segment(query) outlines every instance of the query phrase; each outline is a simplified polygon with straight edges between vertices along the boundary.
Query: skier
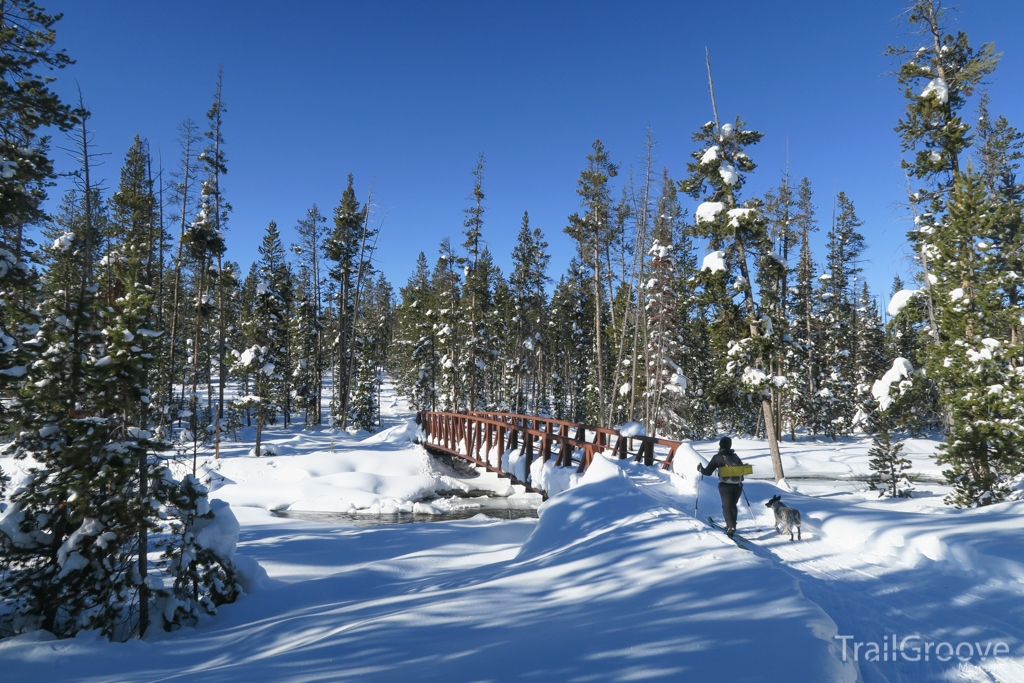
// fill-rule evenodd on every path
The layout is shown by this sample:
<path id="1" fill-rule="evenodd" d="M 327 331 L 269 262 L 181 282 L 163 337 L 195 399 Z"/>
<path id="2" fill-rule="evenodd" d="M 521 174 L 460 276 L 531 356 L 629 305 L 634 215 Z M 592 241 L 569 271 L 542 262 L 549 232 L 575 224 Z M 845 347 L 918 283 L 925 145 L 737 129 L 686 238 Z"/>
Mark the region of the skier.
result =
<path id="1" fill-rule="evenodd" d="M 737 506 L 742 493 L 742 487 L 743 477 L 725 477 L 719 476 L 719 490 L 722 501 L 722 505 L 727 535 L 731 538 L 735 535 L 737 519 Z M 723 437 L 719 443 L 719 451 L 710 461 L 706 468 L 698 463 L 697 468 L 702 475 L 709 476 L 721 467 L 730 466 L 739 466 L 743 464 L 741 460 L 732 448 L 732 441 L 730 437 Z"/>

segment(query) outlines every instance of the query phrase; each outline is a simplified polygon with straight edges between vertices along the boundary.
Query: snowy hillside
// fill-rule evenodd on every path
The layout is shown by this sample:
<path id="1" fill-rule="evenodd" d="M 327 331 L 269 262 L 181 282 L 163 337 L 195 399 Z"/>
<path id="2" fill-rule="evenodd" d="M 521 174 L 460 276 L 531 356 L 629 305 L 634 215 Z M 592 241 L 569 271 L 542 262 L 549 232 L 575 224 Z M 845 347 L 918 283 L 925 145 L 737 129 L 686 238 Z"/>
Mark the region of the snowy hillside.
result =
<path id="1" fill-rule="evenodd" d="M 715 444 L 701 442 L 681 451 L 675 474 L 600 458 L 576 486 L 543 504 L 539 520 L 476 517 L 417 524 L 356 525 L 357 518 L 381 521 L 426 517 L 491 501 L 484 495 L 514 496 L 524 505 L 538 502 L 493 476 L 454 470 L 410 442 L 415 432 L 403 403 L 391 394 L 384 400 L 386 429 L 376 435 L 272 429 L 266 434 L 277 455 L 255 459 L 244 441 L 203 465 L 216 497 L 229 502 L 241 526 L 236 556 L 255 559 L 268 575 L 243 598 L 193 629 L 149 633 L 145 640 L 115 645 L 88 633 L 60 642 L 39 631 L 0 641 L 0 664 L 10 680 L 87 681 L 534 680 L 741 680 L 856 681 L 919 680 L 1024 681 L 1024 534 L 1020 524 L 1024 501 L 960 512 L 940 505 L 943 486 L 919 482 L 916 499 L 881 500 L 853 477 L 867 472 L 865 440 L 783 442 L 785 463 L 795 492 L 764 481 L 748 481 L 746 489 L 760 532 L 743 505 L 739 528 L 750 550 L 740 548 L 705 522 L 708 514 L 721 518 L 714 478 L 703 481 L 695 519 L 696 458 L 713 454 Z M 803 513 L 802 542 L 775 535 L 765 501 L 776 492 Z M 761 476 L 768 471 L 763 443 L 737 439 L 736 448 Z M 936 474 L 929 458 L 934 442 L 910 443 L 916 472 Z M 902 659 L 892 662 L 892 638 L 905 645 Z M 6 459 L 0 465 L 19 476 L 18 463 Z"/>

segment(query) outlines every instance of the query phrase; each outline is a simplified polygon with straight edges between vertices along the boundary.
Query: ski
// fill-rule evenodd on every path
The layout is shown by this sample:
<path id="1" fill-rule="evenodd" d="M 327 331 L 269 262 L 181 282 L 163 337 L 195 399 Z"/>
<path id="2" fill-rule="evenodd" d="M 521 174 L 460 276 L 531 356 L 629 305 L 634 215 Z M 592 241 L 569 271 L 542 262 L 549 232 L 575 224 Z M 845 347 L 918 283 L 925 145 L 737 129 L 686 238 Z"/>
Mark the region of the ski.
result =
<path id="1" fill-rule="evenodd" d="M 751 543 L 745 538 L 737 533 L 734 533 L 732 539 L 738 547 L 752 552 L 751 548 L 744 544 Z M 724 532 L 725 532 L 725 527 L 718 523 L 710 516 L 708 516 L 708 522 L 711 526 Z"/>

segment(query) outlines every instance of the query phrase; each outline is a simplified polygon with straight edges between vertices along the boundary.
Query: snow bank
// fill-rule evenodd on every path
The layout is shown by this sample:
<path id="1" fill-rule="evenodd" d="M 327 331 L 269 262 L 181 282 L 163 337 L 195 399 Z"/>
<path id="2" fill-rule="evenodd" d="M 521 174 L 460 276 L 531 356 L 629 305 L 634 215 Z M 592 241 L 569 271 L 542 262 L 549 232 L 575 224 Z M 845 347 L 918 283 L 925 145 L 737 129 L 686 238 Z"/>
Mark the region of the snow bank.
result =
<path id="1" fill-rule="evenodd" d="M 680 499 L 671 492 L 670 475 L 630 462 L 597 456 L 578 485 L 543 504 L 538 525 L 515 559 L 516 577 L 533 588 L 532 598 L 545 600 L 569 622 L 594 624 L 563 656 L 567 678 L 587 650 L 606 652 L 601 680 L 624 680 L 631 677 L 611 652 L 633 651 L 634 675 L 669 680 L 729 680 L 856 681 L 854 666 L 839 661 L 833 637 L 838 631 L 830 618 L 800 594 L 792 578 L 766 560 L 741 549 L 672 503 Z M 643 620 L 626 617 L 627 605 L 645 605 Z M 544 626 L 554 632 L 560 631 L 549 615 Z M 661 480 L 664 488 L 649 483 L 653 476 Z M 533 661 L 544 655 L 534 651 Z"/>

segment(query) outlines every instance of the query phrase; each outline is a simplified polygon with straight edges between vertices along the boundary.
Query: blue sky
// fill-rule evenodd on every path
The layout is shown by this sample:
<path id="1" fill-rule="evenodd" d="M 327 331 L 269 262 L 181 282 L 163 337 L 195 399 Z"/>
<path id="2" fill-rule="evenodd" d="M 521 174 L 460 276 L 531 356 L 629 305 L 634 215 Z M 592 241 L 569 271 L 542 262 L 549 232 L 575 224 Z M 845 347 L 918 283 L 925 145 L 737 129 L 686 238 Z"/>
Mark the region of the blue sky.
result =
<path id="1" fill-rule="evenodd" d="M 857 206 L 868 245 L 865 273 L 875 293 L 887 294 L 895 272 L 909 273 L 904 183 L 894 125 L 905 107 L 885 45 L 917 42 L 896 19 L 904 8 L 900 0 L 762 2 L 342 2 L 41 0 L 46 9 L 66 13 L 57 26 L 59 43 L 78 63 L 61 73 L 55 88 L 70 99 L 79 85 L 92 116 L 96 150 L 109 153 L 99 171 L 111 191 L 134 134 L 146 137 L 167 166 L 175 164 L 177 123 L 189 116 L 204 126 L 219 65 L 223 65 L 227 172 L 222 188 L 233 209 L 228 232 L 228 257 L 249 266 L 268 221 L 275 219 L 290 241 L 294 224 L 314 202 L 329 216 L 351 171 L 362 198 L 372 182 L 377 220 L 383 220 L 377 264 L 397 287 L 404 285 L 421 250 L 433 264 L 443 236 L 460 244 L 463 215 L 472 186 L 471 171 L 481 150 L 486 155 L 484 237 L 505 272 L 524 209 L 553 245 L 552 277 L 565 270 L 574 247 L 561 230 L 577 207 L 576 182 L 594 138 L 601 138 L 626 177 L 630 163 L 638 169 L 647 125 L 654 129 L 657 164 L 679 179 L 694 148 L 689 135 L 711 117 L 704 60 L 705 46 L 711 54 L 721 118 L 740 116 L 766 137 L 750 154 L 759 166 L 747 183 L 745 197 L 777 185 L 788 160 L 792 177 L 812 179 L 821 225 L 814 254 L 821 262 L 834 191 L 844 190 Z M 967 0 L 951 17 L 952 27 L 965 30 L 975 46 L 991 40 L 1005 55 L 989 88 L 993 110 L 1021 128 L 1024 2 Z M 59 167 L 69 169 L 72 163 L 58 151 Z"/>

